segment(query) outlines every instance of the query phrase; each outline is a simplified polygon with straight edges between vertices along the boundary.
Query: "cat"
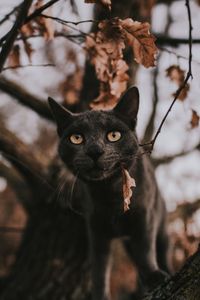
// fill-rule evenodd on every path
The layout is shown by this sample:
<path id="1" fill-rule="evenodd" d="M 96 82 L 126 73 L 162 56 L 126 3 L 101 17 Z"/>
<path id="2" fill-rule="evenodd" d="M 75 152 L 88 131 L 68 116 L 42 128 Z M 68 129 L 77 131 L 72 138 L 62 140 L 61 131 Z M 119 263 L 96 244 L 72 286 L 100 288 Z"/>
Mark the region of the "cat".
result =
<path id="1" fill-rule="evenodd" d="M 105 281 L 110 245 L 113 238 L 126 236 L 123 242 L 127 252 L 136 266 L 138 271 L 140 280 L 145 289 L 151 288 L 166 277 L 168 270 L 168 260 L 167 256 L 168 240 L 166 229 L 166 215 L 165 206 L 157 187 L 152 167 L 149 160 L 145 155 L 141 155 L 135 130 L 139 105 L 139 90 L 135 87 L 131 87 L 123 95 L 114 109 L 106 111 L 88 111 L 76 114 L 72 113 L 60 105 L 50 97 L 49 104 L 57 125 L 57 130 L 60 140 L 58 151 L 61 158 L 65 164 L 77 178 L 76 188 L 82 191 L 78 200 L 84 211 L 89 229 L 89 238 L 91 246 L 93 291 L 93 300 L 108 300 Z M 136 181 L 136 186 L 133 190 L 130 209 L 124 212 L 124 202 L 122 188 L 122 165 Z"/>

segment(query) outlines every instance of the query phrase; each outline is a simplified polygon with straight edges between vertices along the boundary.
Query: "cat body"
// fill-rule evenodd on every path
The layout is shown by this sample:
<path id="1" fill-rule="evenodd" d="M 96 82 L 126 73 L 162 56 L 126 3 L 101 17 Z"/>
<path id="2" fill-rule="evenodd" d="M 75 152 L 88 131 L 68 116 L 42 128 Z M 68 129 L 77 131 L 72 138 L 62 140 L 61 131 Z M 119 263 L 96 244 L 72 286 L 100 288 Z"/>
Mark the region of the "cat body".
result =
<path id="1" fill-rule="evenodd" d="M 115 238 L 124 237 L 124 245 L 128 254 L 136 266 L 140 280 L 145 288 L 150 288 L 165 277 L 163 270 L 167 271 L 167 246 L 168 242 L 165 225 L 165 207 L 158 190 L 151 165 L 147 157 L 139 155 L 139 148 L 135 130 L 139 101 L 139 94 L 137 88 L 132 87 L 125 94 L 114 109 L 109 111 L 90 111 L 78 114 L 73 114 L 57 104 L 54 100 L 50 99 L 50 105 L 57 123 L 57 128 L 60 138 L 59 151 L 60 157 L 77 178 L 75 189 L 83 191 L 80 196 L 80 191 L 73 193 L 79 195 L 75 201 L 84 213 L 87 220 L 92 259 L 93 300 L 107 300 L 109 296 L 106 285 L 106 273 L 108 265 L 111 241 Z M 136 183 L 131 199 L 130 209 L 124 212 L 123 182 L 122 173 L 122 168 L 127 170 Z"/>

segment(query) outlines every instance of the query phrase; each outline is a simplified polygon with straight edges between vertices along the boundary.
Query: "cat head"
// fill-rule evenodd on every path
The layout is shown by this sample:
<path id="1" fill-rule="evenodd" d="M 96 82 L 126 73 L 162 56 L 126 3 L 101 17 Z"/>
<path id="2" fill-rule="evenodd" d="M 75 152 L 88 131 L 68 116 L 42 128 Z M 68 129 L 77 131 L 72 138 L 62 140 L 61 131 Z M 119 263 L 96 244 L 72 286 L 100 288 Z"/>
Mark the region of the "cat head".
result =
<path id="1" fill-rule="evenodd" d="M 135 130 L 136 123 L 139 104 L 139 93 L 137 87 L 130 87 L 121 98 L 117 105 L 112 110 L 106 111 L 88 111 L 78 114 L 74 114 L 67 110 L 51 98 L 49 98 L 49 104 L 57 124 L 57 131 L 60 138 L 59 149 L 59 154 L 61 158 L 70 170 L 77 176 L 88 181 L 100 181 L 111 177 L 118 172 L 121 172 L 122 165 L 127 168 L 129 168 L 136 156 L 138 149 L 138 145 Z"/>

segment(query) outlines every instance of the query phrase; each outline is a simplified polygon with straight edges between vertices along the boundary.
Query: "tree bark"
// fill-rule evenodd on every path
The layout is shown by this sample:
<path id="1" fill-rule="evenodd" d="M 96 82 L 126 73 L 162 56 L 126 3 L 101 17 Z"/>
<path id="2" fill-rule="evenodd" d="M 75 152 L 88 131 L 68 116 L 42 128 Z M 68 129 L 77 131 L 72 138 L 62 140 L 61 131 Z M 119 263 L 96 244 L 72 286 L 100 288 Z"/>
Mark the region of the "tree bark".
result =
<path id="1" fill-rule="evenodd" d="M 195 254 L 188 259 L 188 260 L 180 271 L 169 279 L 168 278 L 167 282 L 158 287 L 143 298 L 142 300 L 195 300 L 200 299 L 200 247 Z"/>

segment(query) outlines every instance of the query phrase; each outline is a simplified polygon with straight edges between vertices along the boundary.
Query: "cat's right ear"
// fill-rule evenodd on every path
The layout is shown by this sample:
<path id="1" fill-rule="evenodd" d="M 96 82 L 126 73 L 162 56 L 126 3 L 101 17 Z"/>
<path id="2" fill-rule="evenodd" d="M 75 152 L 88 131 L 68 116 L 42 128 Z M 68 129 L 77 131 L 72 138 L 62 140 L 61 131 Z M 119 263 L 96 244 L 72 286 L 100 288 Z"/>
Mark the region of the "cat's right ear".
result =
<path id="1" fill-rule="evenodd" d="M 64 129 L 66 129 L 73 120 L 73 114 L 68 110 L 59 104 L 53 99 L 50 97 L 48 97 L 48 102 L 52 113 L 56 122 L 57 126 L 57 131 L 59 136 L 62 136 Z"/>
<path id="2" fill-rule="evenodd" d="M 134 129 L 136 125 L 137 120 L 137 116 L 139 107 L 139 92 L 137 87 L 133 86 L 132 86 L 124 93 L 116 106 L 115 105 L 114 112 L 126 122 Z"/>

